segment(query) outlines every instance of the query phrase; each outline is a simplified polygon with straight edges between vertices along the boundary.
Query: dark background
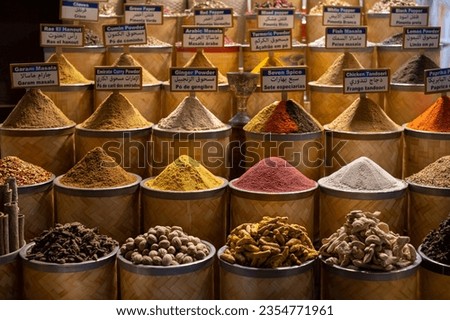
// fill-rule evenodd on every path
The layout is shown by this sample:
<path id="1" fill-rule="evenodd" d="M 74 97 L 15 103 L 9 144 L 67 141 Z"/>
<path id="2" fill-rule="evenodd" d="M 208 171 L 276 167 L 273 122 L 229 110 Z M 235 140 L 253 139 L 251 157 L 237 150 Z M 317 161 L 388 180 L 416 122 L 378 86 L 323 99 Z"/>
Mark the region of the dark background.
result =
<path id="1" fill-rule="evenodd" d="M 10 63 L 40 62 L 44 62 L 44 54 L 39 42 L 40 37 L 39 28 L 39 23 L 60 23 L 59 16 L 60 0 L 0 0 L 0 120 L 3 121 L 25 92 L 23 89 L 11 89 L 10 74 L 9 67 Z"/>

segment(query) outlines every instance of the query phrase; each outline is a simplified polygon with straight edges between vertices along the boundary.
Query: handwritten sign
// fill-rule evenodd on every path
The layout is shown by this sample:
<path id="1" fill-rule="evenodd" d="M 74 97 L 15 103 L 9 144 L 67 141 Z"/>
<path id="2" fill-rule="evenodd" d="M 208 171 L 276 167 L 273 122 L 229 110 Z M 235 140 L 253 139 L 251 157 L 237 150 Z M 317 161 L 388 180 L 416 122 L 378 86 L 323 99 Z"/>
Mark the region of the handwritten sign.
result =
<path id="1" fill-rule="evenodd" d="M 55 86 L 59 86 L 59 67 L 57 63 L 20 63 L 16 64 L 11 64 L 10 69 L 12 88 L 27 88 L 34 87 Z"/>
<path id="2" fill-rule="evenodd" d="M 127 45 L 142 44 L 147 43 L 146 27 L 145 24 L 125 24 L 121 25 L 103 25 L 104 37 L 104 42 L 105 46 L 116 46 Z"/>
<path id="3" fill-rule="evenodd" d="M 129 24 L 136 23 L 143 23 L 155 25 L 159 25 L 163 24 L 163 6 L 159 5 L 146 5 L 142 4 L 140 5 L 124 4 L 124 13 L 125 23 Z"/>
<path id="4" fill-rule="evenodd" d="M 224 47 L 224 29 L 217 27 L 202 27 L 194 26 L 196 27 L 188 26 L 183 26 L 183 47 L 190 48 L 220 47 Z"/>
<path id="5" fill-rule="evenodd" d="M 292 36 L 291 29 L 287 29 L 285 30 L 281 29 L 279 30 L 250 30 L 250 47 L 251 51 L 265 51 L 282 50 L 286 50 L 291 49 L 292 45 Z"/>
<path id="6" fill-rule="evenodd" d="M 424 6 L 404 7 L 400 7 L 392 6 L 390 13 L 390 26 L 428 26 L 429 12 L 429 7 Z"/>
<path id="7" fill-rule="evenodd" d="M 170 87 L 171 91 L 187 92 L 198 91 L 217 91 L 218 75 L 218 68 L 170 68 Z"/>
<path id="8" fill-rule="evenodd" d="M 94 21 L 98 21 L 99 11 L 99 3 L 90 2 L 76 1 L 62 0 L 60 10 L 60 18 L 64 20 L 64 19 L 71 20 Z"/>
<path id="9" fill-rule="evenodd" d="M 446 92 L 450 91 L 450 68 L 442 68 L 438 69 L 431 69 L 425 70 L 425 94 L 441 92 Z"/>
<path id="10" fill-rule="evenodd" d="M 430 48 L 439 48 L 440 42 L 440 27 L 427 27 L 423 28 L 417 27 L 419 28 L 413 27 L 404 27 L 403 48 L 405 49 Z"/>
<path id="11" fill-rule="evenodd" d="M 52 47 L 56 46 L 67 47 L 84 47 L 84 26 L 62 25 L 56 25 L 40 24 L 40 43 L 42 47 Z"/>
<path id="12" fill-rule="evenodd" d="M 347 94 L 350 93 L 359 93 L 382 92 L 387 92 L 389 89 L 389 69 L 349 69 L 343 70 L 344 78 L 344 85 L 343 92 Z"/>
<path id="13" fill-rule="evenodd" d="M 142 87 L 142 67 L 95 67 L 95 90 L 140 90 Z"/>
<path id="14" fill-rule="evenodd" d="M 290 29 L 294 28 L 294 17 L 295 9 L 257 9 L 257 24 L 258 28 L 265 29 L 271 28 L 282 29 Z"/>
<path id="15" fill-rule="evenodd" d="M 341 48 L 339 49 L 348 48 L 363 48 L 367 46 L 367 27 L 326 27 L 325 36 L 325 44 L 326 48 Z"/>
<path id="16" fill-rule="evenodd" d="M 328 6 L 323 6 L 323 22 L 322 20 L 324 26 L 357 26 L 361 25 L 362 17 L 362 7 Z"/>
<path id="17" fill-rule="evenodd" d="M 269 67 L 267 68 L 261 68 L 261 91 L 266 92 L 291 91 L 306 90 L 306 67 Z"/>
<path id="18" fill-rule="evenodd" d="M 194 21 L 195 25 L 200 26 L 207 26 L 228 28 L 233 26 L 233 9 L 229 8 L 214 8 L 208 9 L 198 8 L 194 10 Z"/>

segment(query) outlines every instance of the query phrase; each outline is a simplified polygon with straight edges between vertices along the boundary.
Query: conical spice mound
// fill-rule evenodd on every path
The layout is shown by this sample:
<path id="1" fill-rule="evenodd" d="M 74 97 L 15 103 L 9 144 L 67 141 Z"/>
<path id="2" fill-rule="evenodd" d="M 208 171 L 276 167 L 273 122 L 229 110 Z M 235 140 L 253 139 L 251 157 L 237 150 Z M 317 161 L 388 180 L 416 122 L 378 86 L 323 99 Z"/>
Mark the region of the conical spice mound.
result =
<path id="1" fill-rule="evenodd" d="M 123 53 L 114 61 L 115 62 L 111 65 L 115 67 L 118 66 L 130 66 L 141 67 L 142 69 L 142 82 L 144 85 L 149 84 L 158 84 L 161 82 L 154 76 L 137 61 L 131 54 L 127 53 Z"/>
<path id="2" fill-rule="evenodd" d="M 200 50 L 195 53 L 188 61 L 183 67 L 186 68 L 204 67 L 205 68 L 215 68 L 215 67 L 211 61 L 206 57 L 203 50 Z M 223 84 L 228 83 L 228 80 L 226 76 L 222 75 L 220 71 L 218 73 L 218 82 L 219 84 Z"/>
<path id="3" fill-rule="evenodd" d="M 348 52 L 346 52 L 339 56 L 327 70 L 326 72 L 319 77 L 316 82 L 317 84 L 328 85 L 343 85 L 343 69 L 363 69 L 363 67 L 353 54 Z"/>
<path id="4" fill-rule="evenodd" d="M 77 70 L 75 66 L 71 64 L 63 54 L 58 54 L 54 53 L 56 54 L 51 55 L 46 62 L 58 63 L 59 67 L 59 76 L 60 84 L 64 85 L 73 84 L 89 84 L 93 82 L 89 80 L 84 77 L 84 76 L 81 72 Z"/>

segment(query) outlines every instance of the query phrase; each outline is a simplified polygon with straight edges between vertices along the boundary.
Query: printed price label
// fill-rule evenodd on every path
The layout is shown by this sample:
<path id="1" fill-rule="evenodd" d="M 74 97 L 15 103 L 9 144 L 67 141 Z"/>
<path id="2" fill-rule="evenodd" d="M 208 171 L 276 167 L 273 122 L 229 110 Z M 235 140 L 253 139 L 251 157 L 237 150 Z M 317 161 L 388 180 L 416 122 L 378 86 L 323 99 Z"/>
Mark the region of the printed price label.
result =
<path id="1" fill-rule="evenodd" d="M 200 26 L 207 26 L 228 28 L 233 26 L 233 9 L 229 8 L 222 8 L 218 9 L 194 9 L 194 21 L 195 25 Z"/>
<path id="2" fill-rule="evenodd" d="M 183 26 L 183 47 L 190 48 L 196 48 L 219 47 L 224 47 L 224 29 L 216 27 L 199 27 Z"/>
<path id="3" fill-rule="evenodd" d="M 117 46 L 128 45 L 143 44 L 147 43 L 146 27 L 145 24 L 125 24 L 121 25 L 103 25 L 104 37 L 104 46 Z"/>
<path id="4" fill-rule="evenodd" d="M 60 19 L 72 20 L 93 21 L 98 21 L 99 11 L 99 3 L 97 2 L 72 1 L 67 0 L 62 0 L 60 10 Z"/>
<path id="5" fill-rule="evenodd" d="M 10 64 L 10 74 L 11 78 L 12 88 L 29 88 L 34 87 L 55 86 L 59 86 L 59 67 L 57 63 L 34 63 L 30 64 L 26 63 L 20 63 L 16 64 Z"/>
<path id="6" fill-rule="evenodd" d="M 170 68 L 170 87 L 171 91 L 183 92 L 202 91 L 217 91 L 218 77 L 218 68 Z"/>
<path id="7" fill-rule="evenodd" d="M 323 6 L 323 26 L 357 26 L 361 25 L 362 17 L 362 7 L 352 7 L 330 6 Z"/>
<path id="8" fill-rule="evenodd" d="M 425 94 L 441 92 L 446 92 L 450 91 L 450 68 L 442 68 L 438 69 L 431 69 L 425 70 Z"/>
<path id="9" fill-rule="evenodd" d="M 406 7 L 396 7 L 392 6 L 390 13 L 390 26 L 428 26 L 429 12 L 429 7 L 424 6 Z"/>
<path id="10" fill-rule="evenodd" d="M 40 24 L 40 43 L 42 47 L 53 47 L 57 46 L 66 47 L 84 47 L 84 26 L 62 25 L 56 25 Z"/>
<path id="11" fill-rule="evenodd" d="M 124 11 L 125 23 L 129 24 L 136 23 L 143 23 L 155 25 L 159 25 L 163 24 L 163 6 L 159 5 L 140 5 L 124 4 Z"/>
<path id="12" fill-rule="evenodd" d="M 291 49 L 292 45 L 292 29 L 287 29 L 285 30 L 281 29 L 279 30 L 250 30 L 250 47 L 251 51 L 264 51 L 283 50 L 287 50 Z"/>
<path id="13" fill-rule="evenodd" d="M 326 27 L 325 37 L 326 36 L 325 42 L 326 48 L 337 48 L 341 49 L 346 48 L 363 48 L 367 46 L 367 27 Z"/>
<path id="14" fill-rule="evenodd" d="M 290 29 L 294 28 L 294 17 L 295 9 L 257 9 L 257 24 L 258 28 L 263 29 Z"/>
<path id="15" fill-rule="evenodd" d="M 344 88 L 343 92 L 346 94 L 350 93 L 354 93 L 387 92 L 389 89 L 389 69 L 349 69 L 343 70 L 344 78 Z"/>
<path id="16" fill-rule="evenodd" d="M 142 67 L 95 67 L 95 90 L 140 90 L 142 87 Z"/>
<path id="17" fill-rule="evenodd" d="M 440 42 L 440 27 L 414 28 L 416 27 L 404 27 L 403 48 L 405 49 L 430 48 L 439 48 Z"/>
<path id="18" fill-rule="evenodd" d="M 261 91 L 266 92 L 289 91 L 299 91 L 306 90 L 306 67 L 269 67 L 267 68 L 261 68 Z"/>

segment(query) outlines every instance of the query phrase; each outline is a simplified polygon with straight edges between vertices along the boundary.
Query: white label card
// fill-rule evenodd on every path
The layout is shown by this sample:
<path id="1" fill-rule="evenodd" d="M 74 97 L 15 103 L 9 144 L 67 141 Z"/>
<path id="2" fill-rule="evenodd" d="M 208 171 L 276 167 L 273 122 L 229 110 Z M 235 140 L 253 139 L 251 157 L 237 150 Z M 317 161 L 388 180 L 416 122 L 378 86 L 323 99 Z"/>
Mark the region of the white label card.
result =
<path id="1" fill-rule="evenodd" d="M 261 68 L 261 91 L 266 92 L 291 91 L 302 91 L 306 90 L 306 67 L 271 67 L 269 68 Z"/>
<path id="2" fill-rule="evenodd" d="M 349 69 L 343 70 L 344 80 L 344 86 L 343 91 L 345 94 L 352 93 L 360 93 L 387 92 L 389 89 L 389 84 L 390 80 L 389 73 L 389 69 Z"/>
<path id="3" fill-rule="evenodd" d="M 200 26 L 208 26 L 229 28 L 233 26 L 233 9 L 229 8 L 216 8 L 212 9 L 194 9 L 194 21 L 195 25 Z"/>
<path id="4" fill-rule="evenodd" d="M 143 23 L 155 25 L 159 25 L 163 24 L 163 6 L 159 5 L 146 5 L 142 4 L 140 5 L 124 4 L 124 11 L 125 23 L 129 24 L 136 23 Z"/>
<path id="5" fill-rule="evenodd" d="M 201 48 L 220 47 L 224 46 L 224 28 L 215 27 L 183 26 L 183 47 L 190 48 Z"/>
<path id="6" fill-rule="evenodd" d="M 251 51 L 264 51 L 283 50 L 287 50 L 291 49 L 292 45 L 292 29 L 281 29 L 279 30 L 250 30 L 250 45 Z"/>
<path id="7" fill-rule="evenodd" d="M 441 68 L 439 69 L 431 69 L 425 70 L 425 93 L 427 94 L 429 93 L 446 92 L 450 91 L 450 68 Z"/>
<path id="8" fill-rule="evenodd" d="M 258 28 L 263 29 L 294 29 L 294 17 L 295 9 L 257 9 L 257 24 Z"/>
<path id="9" fill-rule="evenodd" d="M 140 90 L 142 87 L 142 67 L 95 67 L 95 90 Z"/>
<path id="10" fill-rule="evenodd" d="M 70 20 L 93 21 L 98 21 L 99 11 L 99 3 L 76 1 L 62 0 L 61 3 L 60 14 L 60 18 L 64 20 L 65 19 Z"/>
<path id="11" fill-rule="evenodd" d="M 362 7 L 328 6 L 323 6 L 323 26 L 357 26 L 361 25 L 362 17 Z"/>
<path id="12" fill-rule="evenodd" d="M 170 68 L 170 87 L 171 91 L 187 92 L 198 91 L 217 91 L 218 83 L 218 68 Z"/>
<path id="13" fill-rule="evenodd" d="M 390 26 L 428 26 L 429 14 L 429 7 L 425 6 L 405 7 L 398 7 L 392 6 L 390 14 Z"/>
<path id="14" fill-rule="evenodd" d="M 41 24 L 40 29 L 40 43 L 42 47 L 83 47 L 84 43 L 84 26 L 62 25 L 53 25 Z"/>
<path id="15" fill-rule="evenodd" d="M 20 63 L 16 64 L 11 64 L 10 69 L 12 88 L 29 88 L 34 87 L 55 86 L 59 86 L 59 67 L 57 63 Z"/>
<path id="16" fill-rule="evenodd" d="M 367 46 L 367 27 L 326 27 L 325 38 L 325 44 L 326 48 L 344 49 L 347 48 L 363 48 Z"/>
<path id="17" fill-rule="evenodd" d="M 128 45 L 143 44 L 147 43 L 147 39 L 146 28 L 145 24 L 125 24 L 121 25 L 103 25 L 104 37 L 104 46 L 119 46 Z"/>
<path id="18" fill-rule="evenodd" d="M 440 27 L 424 27 L 426 28 L 405 27 L 404 29 L 403 48 L 406 49 L 429 48 L 429 49 L 434 48 L 434 49 L 439 48 L 440 42 Z"/>

